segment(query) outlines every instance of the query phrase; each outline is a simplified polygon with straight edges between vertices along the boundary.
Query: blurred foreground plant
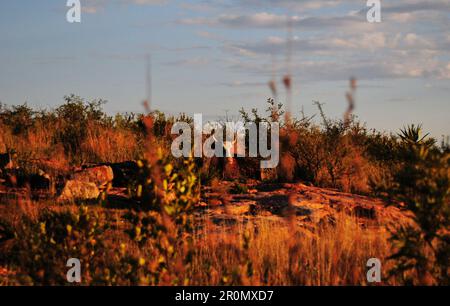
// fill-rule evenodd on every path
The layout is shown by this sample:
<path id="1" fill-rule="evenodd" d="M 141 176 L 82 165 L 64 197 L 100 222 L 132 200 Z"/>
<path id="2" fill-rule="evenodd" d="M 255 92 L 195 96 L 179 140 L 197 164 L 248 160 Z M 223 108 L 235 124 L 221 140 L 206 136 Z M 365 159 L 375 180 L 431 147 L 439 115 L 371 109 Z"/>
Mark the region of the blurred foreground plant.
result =
<path id="1" fill-rule="evenodd" d="M 87 284 L 91 282 L 92 277 L 95 273 L 96 265 L 104 248 L 101 237 L 106 228 L 101 216 L 83 206 L 76 213 L 68 210 L 60 212 L 45 210 L 35 219 L 24 215 L 19 227 L 13 229 L 16 242 L 12 251 L 13 256 L 9 260 L 11 264 L 19 267 L 18 282 L 33 285 L 61 285 L 68 284 L 66 277 L 67 269 L 66 264 L 68 259 L 75 258 L 81 260 L 82 282 Z"/>
<path id="2" fill-rule="evenodd" d="M 192 252 L 193 208 L 200 200 L 200 188 L 198 179 L 195 173 L 195 164 L 193 159 L 183 159 L 176 169 L 169 155 L 164 153 L 161 147 L 156 142 L 152 132 L 153 121 L 151 117 L 146 122 L 149 148 L 146 158 L 138 162 L 139 169 L 139 175 L 131 190 L 133 195 L 140 203 L 138 208 L 129 212 L 126 217 L 133 227 L 126 231 L 130 238 L 143 250 L 147 246 L 151 246 L 151 258 L 142 258 L 141 263 L 150 269 L 144 283 L 154 285 L 168 284 L 173 285 L 189 285 L 189 279 L 186 272 L 189 268 L 192 260 Z"/>

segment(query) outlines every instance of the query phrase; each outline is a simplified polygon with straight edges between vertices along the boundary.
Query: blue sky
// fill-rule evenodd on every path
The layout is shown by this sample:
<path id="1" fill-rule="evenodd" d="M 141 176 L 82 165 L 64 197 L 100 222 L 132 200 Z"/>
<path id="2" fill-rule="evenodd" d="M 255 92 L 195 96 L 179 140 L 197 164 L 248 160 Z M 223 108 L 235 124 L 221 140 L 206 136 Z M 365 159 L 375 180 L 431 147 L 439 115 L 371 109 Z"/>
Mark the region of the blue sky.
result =
<path id="1" fill-rule="evenodd" d="M 39 108 L 51 108 L 62 103 L 64 95 L 73 93 L 89 99 L 102 98 L 109 101 L 105 107 L 108 112 L 143 112 L 142 102 L 145 97 L 145 55 L 151 52 L 153 61 L 153 106 L 168 113 L 202 113 L 208 116 L 234 114 L 242 107 L 265 109 L 265 101 L 271 94 L 267 84 L 274 74 L 280 91 L 279 100 L 284 101 L 281 78 L 288 71 L 285 61 L 286 21 L 288 15 L 293 21 L 293 56 L 290 65 L 294 78 L 294 112 L 298 113 L 303 105 L 307 114 L 317 113 L 311 101 L 320 100 L 329 115 L 338 119 L 345 112 L 348 81 L 352 75 L 358 79 L 355 114 L 371 128 L 394 132 L 408 123 L 420 123 L 437 138 L 450 133 L 450 0 L 417 1 L 411 0 L 382 1 L 382 23 L 371 24 L 366 21 L 366 0 L 219 0 L 215 1 L 137 0 L 82 0 L 82 23 L 72 25 L 66 21 L 66 0 L 15 0 L 0 2 L 0 102 L 7 104 L 20 104 L 24 102 Z"/>

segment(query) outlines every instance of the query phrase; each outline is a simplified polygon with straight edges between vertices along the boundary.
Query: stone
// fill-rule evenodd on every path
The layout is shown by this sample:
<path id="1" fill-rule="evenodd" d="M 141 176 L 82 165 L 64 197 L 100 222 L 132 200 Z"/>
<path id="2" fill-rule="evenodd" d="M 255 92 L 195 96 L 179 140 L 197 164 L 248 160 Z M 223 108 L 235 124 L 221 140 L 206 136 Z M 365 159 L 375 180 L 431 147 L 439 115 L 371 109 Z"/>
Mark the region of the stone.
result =
<path id="1" fill-rule="evenodd" d="M 60 201 L 69 201 L 86 200 L 90 200 L 97 199 L 101 193 L 99 189 L 95 183 L 76 180 L 70 180 L 66 182 L 66 183 L 58 199 Z"/>
<path id="2" fill-rule="evenodd" d="M 107 166 L 98 166 L 96 167 L 86 168 L 80 171 L 76 172 L 73 176 L 73 180 L 76 181 L 88 183 L 94 183 L 98 188 L 102 189 L 106 187 L 113 181 L 114 177 L 113 171 L 111 167 Z"/>
<path id="3" fill-rule="evenodd" d="M 52 189 L 53 180 L 54 181 L 50 175 L 41 170 L 39 170 L 37 174 L 30 175 L 29 180 L 28 178 L 30 187 L 32 190 L 41 189 L 48 190 Z"/>
<path id="4" fill-rule="evenodd" d="M 138 177 L 140 169 L 135 161 L 125 161 L 127 162 L 105 164 L 105 166 L 111 167 L 113 171 L 113 187 L 128 187 L 131 181 L 135 181 Z"/>

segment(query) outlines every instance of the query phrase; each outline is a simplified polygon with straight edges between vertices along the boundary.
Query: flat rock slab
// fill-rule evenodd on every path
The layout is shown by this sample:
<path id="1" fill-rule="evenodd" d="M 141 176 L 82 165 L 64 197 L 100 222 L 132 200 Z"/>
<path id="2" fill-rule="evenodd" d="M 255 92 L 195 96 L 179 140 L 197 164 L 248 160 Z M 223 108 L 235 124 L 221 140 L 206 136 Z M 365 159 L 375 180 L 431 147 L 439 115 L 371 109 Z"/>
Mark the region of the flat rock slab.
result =
<path id="1" fill-rule="evenodd" d="M 389 205 L 381 199 L 341 192 L 334 190 L 309 186 L 299 184 L 262 184 L 255 186 L 248 185 L 248 190 L 257 190 L 246 194 L 223 194 L 219 192 L 207 189 L 202 200 L 202 210 L 215 221 L 225 219 L 229 220 L 232 216 L 248 218 L 265 217 L 271 217 L 283 219 L 287 217 L 295 217 L 299 224 L 311 226 L 326 223 L 334 223 L 339 216 L 343 214 L 356 218 L 360 224 L 367 226 L 373 226 L 386 225 L 390 223 L 409 222 L 408 214 L 396 207 Z M 222 190 L 227 189 L 222 186 Z"/>

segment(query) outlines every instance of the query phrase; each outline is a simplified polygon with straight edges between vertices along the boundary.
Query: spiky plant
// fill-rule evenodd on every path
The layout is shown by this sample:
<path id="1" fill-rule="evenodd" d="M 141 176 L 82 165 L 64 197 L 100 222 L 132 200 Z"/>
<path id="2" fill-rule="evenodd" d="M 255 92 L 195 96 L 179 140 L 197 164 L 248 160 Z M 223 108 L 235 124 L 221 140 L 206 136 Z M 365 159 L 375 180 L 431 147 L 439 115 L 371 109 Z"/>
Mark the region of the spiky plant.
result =
<path id="1" fill-rule="evenodd" d="M 400 155 L 402 162 L 400 169 L 393 175 L 394 184 L 388 192 L 393 199 L 405 204 L 407 210 L 413 214 L 413 224 L 395 228 L 391 239 L 396 247 L 396 252 L 389 258 L 395 261 L 395 267 L 391 270 L 391 275 L 401 279 L 404 283 L 415 284 L 450 284 L 449 272 L 450 266 L 450 197 L 450 154 L 439 150 L 435 148 L 433 139 L 427 139 L 427 135 L 421 137 L 421 126 L 411 125 L 401 131 L 400 138 L 401 138 Z"/>
<path id="2" fill-rule="evenodd" d="M 419 144 L 423 143 L 425 139 L 429 136 L 429 133 L 428 133 L 421 137 L 422 131 L 422 127 L 419 123 L 419 125 L 412 124 L 400 130 L 400 133 L 398 134 L 402 141 L 411 144 Z"/>

